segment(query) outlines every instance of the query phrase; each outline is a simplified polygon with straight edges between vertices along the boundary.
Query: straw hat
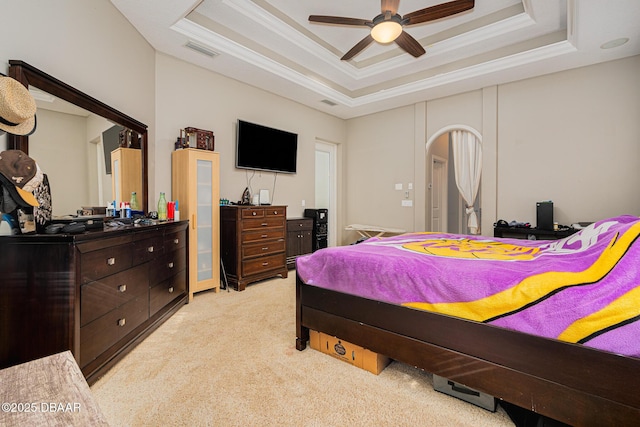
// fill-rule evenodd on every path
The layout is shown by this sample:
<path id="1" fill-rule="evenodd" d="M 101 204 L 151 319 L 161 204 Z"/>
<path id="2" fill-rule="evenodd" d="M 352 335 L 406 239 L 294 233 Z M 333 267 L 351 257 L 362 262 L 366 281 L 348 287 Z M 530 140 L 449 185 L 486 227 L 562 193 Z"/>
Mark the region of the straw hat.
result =
<path id="1" fill-rule="evenodd" d="M 35 131 L 36 125 L 36 104 L 34 99 L 25 87 L 19 82 L 12 78 L 0 75 L 0 131 L 4 131 L 16 135 L 29 135 Z"/>

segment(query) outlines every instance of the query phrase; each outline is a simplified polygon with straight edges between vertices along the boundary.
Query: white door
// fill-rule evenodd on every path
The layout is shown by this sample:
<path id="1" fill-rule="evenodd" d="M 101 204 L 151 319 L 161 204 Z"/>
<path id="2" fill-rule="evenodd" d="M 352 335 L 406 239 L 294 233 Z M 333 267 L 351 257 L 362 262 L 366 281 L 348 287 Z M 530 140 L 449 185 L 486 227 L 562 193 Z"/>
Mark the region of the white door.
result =
<path id="1" fill-rule="evenodd" d="M 431 196 L 431 231 L 436 232 L 447 232 L 447 203 L 446 199 L 447 191 L 447 160 L 434 155 L 432 157 Z"/>
<path id="2" fill-rule="evenodd" d="M 328 209 L 328 246 L 336 246 L 337 238 L 337 162 L 336 158 L 337 154 L 337 148 L 336 144 L 316 140 L 315 148 L 315 208 L 319 209 L 324 208 Z"/>

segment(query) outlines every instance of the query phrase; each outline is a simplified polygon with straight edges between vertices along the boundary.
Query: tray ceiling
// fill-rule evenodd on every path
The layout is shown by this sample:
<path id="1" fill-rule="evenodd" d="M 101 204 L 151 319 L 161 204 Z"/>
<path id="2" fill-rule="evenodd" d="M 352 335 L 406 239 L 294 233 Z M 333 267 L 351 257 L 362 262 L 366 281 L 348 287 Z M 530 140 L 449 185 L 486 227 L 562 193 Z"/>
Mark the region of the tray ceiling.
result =
<path id="1" fill-rule="evenodd" d="M 369 33 L 367 28 L 309 23 L 308 16 L 314 14 L 370 19 L 380 13 L 380 2 L 375 0 L 327 0 L 320 2 L 292 0 L 110 0 L 156 50 L 232 78 L 342 118 L 349 118 L 493 85 L 639 54 L 640 50 L 640 2 L 636 0 L 555 0 L 551 1 L 515 0 L 476 0 L 474 9 L 451 17 L 404 28 L 426 48 L 426 54 L 416 59 L 393 43 L 386 45 L 372 44 L 348 62 L 339 58 Z M 441 3 L 445 0 L 401 0 L 398 11 L 401 15 Z M 629 38 L 627 43 L 606 50 L 601 47 L 606 42 Z"/>

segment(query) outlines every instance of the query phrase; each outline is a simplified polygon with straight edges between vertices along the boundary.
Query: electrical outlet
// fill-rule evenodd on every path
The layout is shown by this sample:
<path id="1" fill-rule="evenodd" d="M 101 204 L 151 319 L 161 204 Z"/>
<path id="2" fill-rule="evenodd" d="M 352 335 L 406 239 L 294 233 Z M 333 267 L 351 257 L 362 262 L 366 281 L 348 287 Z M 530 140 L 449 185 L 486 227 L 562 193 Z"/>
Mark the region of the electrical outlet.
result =
<path id="1" fill-rule="evenodd" d="M 404 207 L 412 207 L 413 205 L 413 204 L 412 200 L 402 200 L 401 205 Z"/>
<path id="2" fill-rule="evenodd" d="M 304 207 L 306 206 L 306 201 L 303 199 L 301 202 L 301 206 Z"/>

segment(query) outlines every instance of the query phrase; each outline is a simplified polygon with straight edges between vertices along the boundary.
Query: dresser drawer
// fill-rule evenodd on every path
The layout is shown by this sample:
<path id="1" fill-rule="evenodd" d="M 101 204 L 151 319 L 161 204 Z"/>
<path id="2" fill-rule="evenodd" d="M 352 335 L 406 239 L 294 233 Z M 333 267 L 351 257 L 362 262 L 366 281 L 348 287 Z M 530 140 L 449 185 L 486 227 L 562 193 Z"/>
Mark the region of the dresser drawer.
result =
<path id="1" fill-rule="evenodd" d="M 242 222 L 242 227 L 244 231 L 251 230 L 270 228 L 284 227 L 284 218 L 275 216 L 277 217 L 268 217 L 253 219 L 247 219 Z"/>
<path id="2" fill-rule="evenodd" d="M 289 219 L 286 221 L 287 225 L 287 232 L 304 231 L 313 231 L 313 220 L 309 219 Z"/>
<path id="3" fill-rule="evenodd" d="M 266 229 L 261 231 L 251 232 L 247 232 L 242 234 L 242 244 L 269 240 L 284 239 L 284 228 L 279 229 Z"/>
<path id="4" fill-rule="evenodd" d="M 164 248 L 166 252 L 170 252 L 177 249 L 180 249 L 186 246 L 187 238 L 187 230 L 177 232 L 169 233 L 165 236 L 164 241 Z"/>
<path id="5" fill-rule="evenodd" d="M 127 269 L 132 266 L 132 259 L 133 245 L 128 244 L 111 246 L 106 248 L 85 253 L 81 257 L 81 273 L 82 283 L 87 283 Z"/>
<path id="6" fill-rule="evenodd" d="M 147 295 L 149 286 L 148 278 L 149 264 L 144 264 L 83 285 L 81 288 L 80 321 L 83 326 L 134 298 L 141 295 Z"/>
<path id="7" fill-rule="evenodd" d="M 83 367 L 140 325 L 149 318 L 149 306 L 148 293 L 130 301 L 88 324 L 80 329 L 80 366 Z"/>
<path id="8" fill-rule="evenodd" d="M 186 271 L 182 271 L 174 276 L 152 287 L 149 294 L 150 302 L 150 315 L 151 317 L 175 298 L 185 293 L 186 293 L 187 276 Z"/>
<path id="9" fill-rule="evenodd" d="M 284 219 L 286 215 L 286 209 L 282 207 L 265 207 L 264 209 L 264 213 L 266 217 L 280 217 Z"/>
<path id="10" fill-rule="evenodd" d="M 286 261 L 284 252 L 280 254 L 277 254 L 244 261 L 242 263 L 243 275 L 247 276 L 271 270 L 280 269 L 284 267 Z"/>
<path id="11" fill-rule="evenodd" d="M 177 273 L 186 269 L 186 251 L 182 250 L 179 250 L 170 252 L 155 260 L 151 264 L 149 275 L 149 282 L 150 286 L 154 286 Z"/>
<path id="12" fill-rule="evenodd" d="M 285 248 L 285 240 L 279 240 L 277 241 L 270 241 L 262 243 L 249 245 L 244 245 L 242 248 L 242 259 L 254 257 L 259 256 L 267 255 L 279 252 L 284 252 Z"/>
<path id="13" fill-rule="evenodd" d="M 134 242 L 133 257 L 133 264 L 139 264 L 145 262 L 162 255 L 163 251 L 163 241 L 162 236 L 156 236 L 139 240 Z"/>
<path id="14" fill-rule="evenodd" d="M 244 219 L 251 218 L 261 218 L 265 216 L 265 212 L 264 208 L 245 208 L 247 209 L 242 209 L 241 213 L 241 217 Z"/>

